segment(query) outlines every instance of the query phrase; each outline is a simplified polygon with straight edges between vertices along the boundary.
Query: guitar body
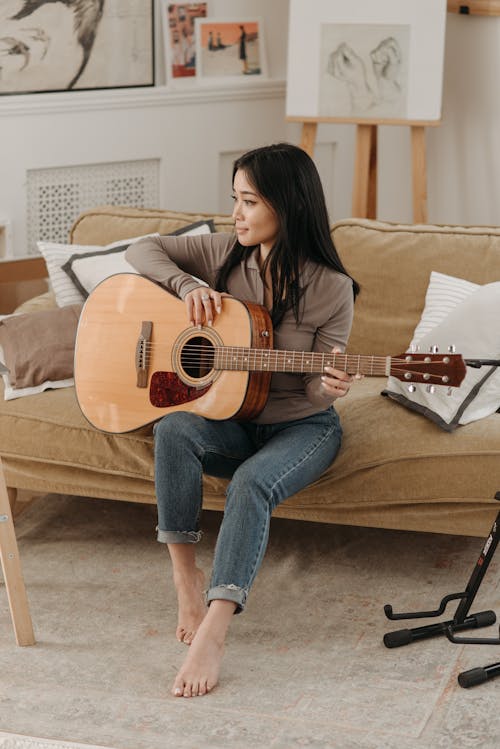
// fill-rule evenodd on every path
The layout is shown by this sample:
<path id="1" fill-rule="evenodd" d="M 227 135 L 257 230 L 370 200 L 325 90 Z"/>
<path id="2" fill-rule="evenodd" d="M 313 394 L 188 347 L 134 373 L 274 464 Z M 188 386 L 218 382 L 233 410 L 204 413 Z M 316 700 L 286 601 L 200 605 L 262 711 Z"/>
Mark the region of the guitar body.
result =
<path id="1" fill-rule="evenodd" d="M 83 308 L 78 327 L 75 352 L 75 383 L 77 399 L 84 415 L 93 426 L 103 431 L 114 433 L 128 432 L 155 421 L 174 411 L 189 411 L 217 420 L 232 418 L 247 419 L 255 417 L 264 407 L 269 390 L 271 372 L 215 370 L 200 357 L 194 361 L 194 352 L 218 346 L 242 346 L 256 348 L 272 348 L 272 326 L 266 310 L 258 305 L 244 303 L 231 298 L 224 298 L 221 313 L 216 316 L 213 327 L 204 327 L 200 330 L 187 324 L 185 304 L 148 279 L 134 274 L 118 274 L 105 280 L 92 291 Z"/>

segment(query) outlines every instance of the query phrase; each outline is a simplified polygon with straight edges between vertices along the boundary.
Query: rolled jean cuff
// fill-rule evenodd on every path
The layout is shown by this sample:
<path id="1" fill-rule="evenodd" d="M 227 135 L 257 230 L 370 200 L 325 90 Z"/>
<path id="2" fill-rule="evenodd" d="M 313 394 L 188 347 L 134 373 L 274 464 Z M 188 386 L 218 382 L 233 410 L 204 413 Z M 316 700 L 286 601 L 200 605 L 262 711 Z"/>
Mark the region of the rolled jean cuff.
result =
<path id="1" fill-rule="evenodd" d="M 208 590 L 206 594 L 206 598 L 207 604 L 214 600 L 226 600 L 231 601 L 237 604 L 237 607 L 235 611 L 236 614 L 242 612 L 245 607 L 248 591 L 233 584 L 227 585 L 219 585 Z"/>
<path id="2" fill-rule="evenodd" d="M 170 531 L 162 530 L 157 527 L 157 540 L 161 543 L 180 543 L 184 544 L 189 543 L 198 543 L 201 539 L 202 535 L 202 531 Z"/>

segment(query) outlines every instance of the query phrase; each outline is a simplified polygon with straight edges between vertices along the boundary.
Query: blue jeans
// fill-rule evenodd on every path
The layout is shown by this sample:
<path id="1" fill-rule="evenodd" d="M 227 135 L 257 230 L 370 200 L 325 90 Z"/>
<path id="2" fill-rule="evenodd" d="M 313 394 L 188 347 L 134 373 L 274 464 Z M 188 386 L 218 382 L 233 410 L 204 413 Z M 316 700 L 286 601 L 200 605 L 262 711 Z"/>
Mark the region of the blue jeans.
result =
<path id="1" fill-rule="evenodd" d="M 250 589 L 267 547 L 271 514 L 276 506 L 320 477 L 336 457 L 340 446 L 342 432 L 337 412 L 332 408 L 299 420 L 264 425 L 226 420 L 215 421 L 187 412 L 173 412 L 155 425 L 155 478 L 158 509 L 158 541 L 165 543 L 195 543 L 201 539 L 200 520 L 202 505 L 202 474 L 231 479 L 227 489 L 224 515 L 216 544 L 212 576 L 206 602 L 216 599 L 230 600 L 237 604 L 237 611 L 243 610 Z"/>

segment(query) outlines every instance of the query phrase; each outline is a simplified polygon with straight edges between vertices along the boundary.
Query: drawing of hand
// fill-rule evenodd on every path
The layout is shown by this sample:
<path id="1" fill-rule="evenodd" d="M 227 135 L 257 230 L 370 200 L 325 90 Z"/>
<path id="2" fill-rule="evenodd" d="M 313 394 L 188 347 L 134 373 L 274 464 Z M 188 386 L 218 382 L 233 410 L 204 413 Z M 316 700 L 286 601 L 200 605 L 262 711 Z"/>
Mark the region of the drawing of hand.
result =
<path id="1" fill-rule="evenodd" d="M 394 98 L 401 93 L 401 88 L 399 80 L 402 61 L 402 54 L 398 41 L 392 37 L 388 37 L 382 41 L 370 54 L 374 72 L 379 88 L 381 99 L 387 99 Z"/>
<path id="2" fill-rule="evenodd" d="M 343 42 L 329 55 L 327 70 L 330 75 L 344 82 L 348 85 L 353 109 L 368 109 L 375 101 L 373 93 L 367 81 L 365 65 L 362 60 L 349 45 Z"/>
<path id="3" fill-rule="evenodd" d="M 328 64 L 328 72 L 332 75 L 344 81 L 356 86 L 360 86 L 366 82 L 365 68 L 362 60 L 354 51 L 350 46 L 342 42 L 330 56 Z"/>

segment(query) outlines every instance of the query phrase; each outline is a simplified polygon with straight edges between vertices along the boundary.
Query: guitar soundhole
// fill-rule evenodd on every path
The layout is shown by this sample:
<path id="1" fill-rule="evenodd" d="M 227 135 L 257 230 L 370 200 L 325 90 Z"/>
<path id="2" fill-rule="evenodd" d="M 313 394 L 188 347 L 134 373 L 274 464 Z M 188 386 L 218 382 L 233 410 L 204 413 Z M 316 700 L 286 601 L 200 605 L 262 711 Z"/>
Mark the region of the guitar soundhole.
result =
<path id="1" fill-rule="evenodd" d="M 180 356 L 180 361 L 182 369 L 189 378 L 194 380 L 204 378 L 212 371 L 214 364 L 214 348 L 212 342 L 208 339 L 202 336 L 196 336 L 189 339 L 182 348 Z"/>

